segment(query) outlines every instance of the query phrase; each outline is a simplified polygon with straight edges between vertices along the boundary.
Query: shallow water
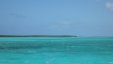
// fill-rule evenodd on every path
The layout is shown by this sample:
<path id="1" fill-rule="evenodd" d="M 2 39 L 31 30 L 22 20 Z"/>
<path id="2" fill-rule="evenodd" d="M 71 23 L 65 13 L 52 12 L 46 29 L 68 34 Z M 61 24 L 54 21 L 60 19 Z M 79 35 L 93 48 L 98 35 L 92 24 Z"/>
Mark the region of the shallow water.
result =
<path id="1" fill-rule="evenodd" d="M 106 37 L 100 38 L 87 38 L 69 37 L 52 37 L 54 38 L 48 37 L 41 37 L 43 38 L 36 37 L 32 38 L 34 37 L 19 38 L 18 37 L 14 38 L 0 38 L 0 64 L 113 64 L 113 38 L 108 37 L 107 39 Z"/>

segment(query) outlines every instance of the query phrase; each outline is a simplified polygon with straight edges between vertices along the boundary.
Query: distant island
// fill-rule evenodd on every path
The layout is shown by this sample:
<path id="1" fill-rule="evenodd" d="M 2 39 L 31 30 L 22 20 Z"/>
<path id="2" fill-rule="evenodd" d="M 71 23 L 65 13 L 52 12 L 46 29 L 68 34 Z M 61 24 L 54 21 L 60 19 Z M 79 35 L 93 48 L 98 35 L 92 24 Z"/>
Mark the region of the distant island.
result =
<path id="1" fill-rule="evenodd" d="M 0 37 L 76 37 L 78 36 L 70 35 L 0 35 Z"/>

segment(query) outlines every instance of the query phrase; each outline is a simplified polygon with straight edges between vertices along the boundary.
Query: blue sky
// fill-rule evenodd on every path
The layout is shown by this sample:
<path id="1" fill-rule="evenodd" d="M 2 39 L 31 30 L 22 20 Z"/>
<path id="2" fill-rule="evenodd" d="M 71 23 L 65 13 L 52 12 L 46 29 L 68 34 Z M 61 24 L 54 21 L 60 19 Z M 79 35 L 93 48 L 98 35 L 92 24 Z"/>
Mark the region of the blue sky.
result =
<path id="1" fill-rule="evenodd" d="M 51 35 L 49 34 L 56 35 L 70 35 L 87 36 L 113 36 L 113 1 L 111 0 L 0 0 L 0 34 L 4 35 L 8 34 L 6 35 Z"/>

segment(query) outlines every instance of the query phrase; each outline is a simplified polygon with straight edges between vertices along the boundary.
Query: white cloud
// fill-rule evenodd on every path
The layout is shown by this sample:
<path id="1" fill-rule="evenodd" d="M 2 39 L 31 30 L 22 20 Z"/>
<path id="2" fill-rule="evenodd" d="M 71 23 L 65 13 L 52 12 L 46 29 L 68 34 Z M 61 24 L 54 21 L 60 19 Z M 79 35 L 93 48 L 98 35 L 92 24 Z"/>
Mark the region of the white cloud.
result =
<path id="1" fill-rule="evenodd" d="M 63 34 L 66 34 L 70 31 L 68 30 L 72 30 L 69 28 L 72 28 L 75 23 L 73 21 L 69 20 L 61 20 L 57 21 L 53 23 L 52 24 L 50 27 L 50 31 L 53 32 L 59 32 Z M 76 28 L 76 27 L 75 26 L 75 28 Z"/>
<path id="2" fill-rule="evenodd" d="M 113 3 L 109 2 L 108 3 L 107 1 L 106 6 L 109 10 L 113 11 Z"/>

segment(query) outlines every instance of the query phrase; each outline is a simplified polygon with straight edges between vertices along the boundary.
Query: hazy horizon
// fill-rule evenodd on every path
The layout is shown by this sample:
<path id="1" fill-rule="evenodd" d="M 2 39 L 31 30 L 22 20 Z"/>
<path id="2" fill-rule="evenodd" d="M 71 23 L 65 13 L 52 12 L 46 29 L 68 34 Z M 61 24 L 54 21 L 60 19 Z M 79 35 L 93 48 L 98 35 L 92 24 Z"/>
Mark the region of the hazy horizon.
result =
<path id="1" fill-rule="evenodd" d="M 0 0 L 0 35 L 72 35 L 86 37 L 90 36 L 93 37 L 99 36 L 108 37 L 112 37 L 113 35 L 113 1 L 111 0 Z"/>

